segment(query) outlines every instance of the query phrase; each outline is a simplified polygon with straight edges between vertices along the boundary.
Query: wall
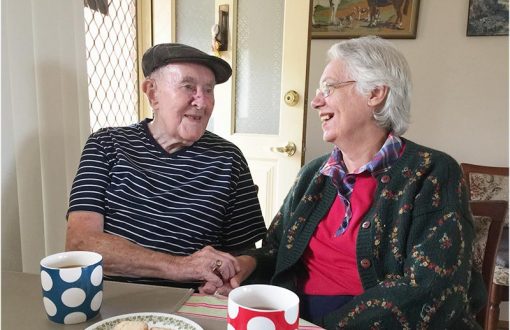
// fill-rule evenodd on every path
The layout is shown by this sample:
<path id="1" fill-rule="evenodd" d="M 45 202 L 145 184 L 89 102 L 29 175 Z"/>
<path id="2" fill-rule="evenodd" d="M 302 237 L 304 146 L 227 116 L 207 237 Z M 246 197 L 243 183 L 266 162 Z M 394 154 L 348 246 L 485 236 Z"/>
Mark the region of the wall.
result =
<path id="1" fill-rule="evenodd" d="M 414 88 L 412 100 L 412 123 L 410 129 L 404 136 L 416 142 L 447 152 L 458 161 L 497 166 L 508 166 L 508 105 L 508 37 L 466 37 L 466 29 L 469 0 L 421 0 L 416 39 L 392 40 L 408 59 L 413 74 Z M 322 141 L 322 132 L 317 114 L 310 108 L 307 115 L 306 149 L 306 162 L 331 150 L 331 146 Z M 338 40 L 317 40 L 313 39 L 311 45 L 309 87 L 309 95 L 314 95 L 325 63 L 327 49 Z"/>

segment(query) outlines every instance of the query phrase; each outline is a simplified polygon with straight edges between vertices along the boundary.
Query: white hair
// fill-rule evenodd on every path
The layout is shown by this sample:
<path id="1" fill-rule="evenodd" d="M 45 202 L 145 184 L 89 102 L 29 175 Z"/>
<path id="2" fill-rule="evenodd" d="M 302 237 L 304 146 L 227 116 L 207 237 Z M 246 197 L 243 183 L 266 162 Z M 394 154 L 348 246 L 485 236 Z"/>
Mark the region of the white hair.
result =
<path id="1" fill-rule="evenodd" d="M 368 36 L 360 38 L 351 39 L 334 44 L 328 51 L 329 60 L 341 60 L 345 63 L 352 80 L 357 82 L 356 86 L 359 92 L 365 94 L 369 93 L 378 86 L 387 86 L 389 90 L 384 106 L 380 109 L 374 112 L 374 117 L 378 125 L 391 131 L 399 136 L 405 133 L 408 128 L 410 120 L 410 97 L 412 86 L 409 66 L 403 55 L 387 40 L 374 36 Z"/>

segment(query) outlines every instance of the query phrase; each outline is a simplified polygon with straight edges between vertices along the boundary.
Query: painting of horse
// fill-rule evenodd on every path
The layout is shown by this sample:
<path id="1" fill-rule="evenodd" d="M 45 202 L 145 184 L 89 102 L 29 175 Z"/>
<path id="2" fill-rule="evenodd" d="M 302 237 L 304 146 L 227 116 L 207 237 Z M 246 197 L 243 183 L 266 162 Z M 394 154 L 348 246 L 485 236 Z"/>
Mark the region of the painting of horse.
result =
<path id="1" fill-rule="evenodd" d="M 311 11 L 311 32 L 312 38 L 350 38 L 365 35 L 377 35 L 386 38 L 415 38 L 417 24 L 419 4 L 420 0 L 313 0 Z"/>
<path id="2" fill-rule="evenodd" d="M 401 30 L 403 29 L 402 22 L 403 15 L 407 15 L 410 0 L 367 0 L 370 14 L 369 25 L 371 27 L 375 27 L 378 23 L 378 7 L 388 6 L 392 5 L 395 11 L 395 20 L 391 26 L 393 28 Z"/>
<path id="3" fill-rule="evenodd" d="M 317 11 L 323 11 L 326 7 L 329 11 L 329 18 L 327 22 L 321 21 L 329 25 L 338 25 L 339 21 L 336 15 L 339 6 L 342 0 L 313 0 L 312 25 L 313 24 L 321 24 L 316 20 L 317 14 L 316 16 Z"/>

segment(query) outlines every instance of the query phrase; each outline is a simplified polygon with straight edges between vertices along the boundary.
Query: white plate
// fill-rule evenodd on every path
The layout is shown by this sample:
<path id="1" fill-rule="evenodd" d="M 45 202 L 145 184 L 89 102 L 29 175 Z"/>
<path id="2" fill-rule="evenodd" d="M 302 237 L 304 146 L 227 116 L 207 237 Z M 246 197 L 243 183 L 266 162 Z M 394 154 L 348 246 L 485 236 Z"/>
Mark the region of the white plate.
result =
<path id="1" fill-rule="evenodd" d="M 160 313 L 133 313 L 116 316 L 106 319 L 96 323 L 86 328 L 85 330 L 111 330 L 116 325 L 122 321 L 143 321 L 149 324 L 149 329 L 154 326 L 165 327 L 174 330 L 202 330 L 204 329 L 194 322 L 186 318 L 172 314 Z"/>

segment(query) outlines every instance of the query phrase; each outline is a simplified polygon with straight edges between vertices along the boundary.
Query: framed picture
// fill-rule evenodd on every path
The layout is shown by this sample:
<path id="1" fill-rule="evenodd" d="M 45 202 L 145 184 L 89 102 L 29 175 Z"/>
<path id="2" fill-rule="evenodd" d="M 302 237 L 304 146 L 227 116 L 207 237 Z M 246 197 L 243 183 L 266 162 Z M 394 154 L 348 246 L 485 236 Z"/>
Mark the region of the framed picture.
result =
<path id="1" fill-rule="evenodd" d="M 376 35 L 385 38 L 416 38 L 416 34 L 419 6 L 419 0 L 313 0 L 311 11 L 311 37 L 325 39 L 350 38 L 368 35 Z"/>
<path id="2" fill-rule="evenodd" d="M 469 8 L 467 30 L 467 36 L 508 36 L 509 28 L 509 0 L 469 0 Z"/>

